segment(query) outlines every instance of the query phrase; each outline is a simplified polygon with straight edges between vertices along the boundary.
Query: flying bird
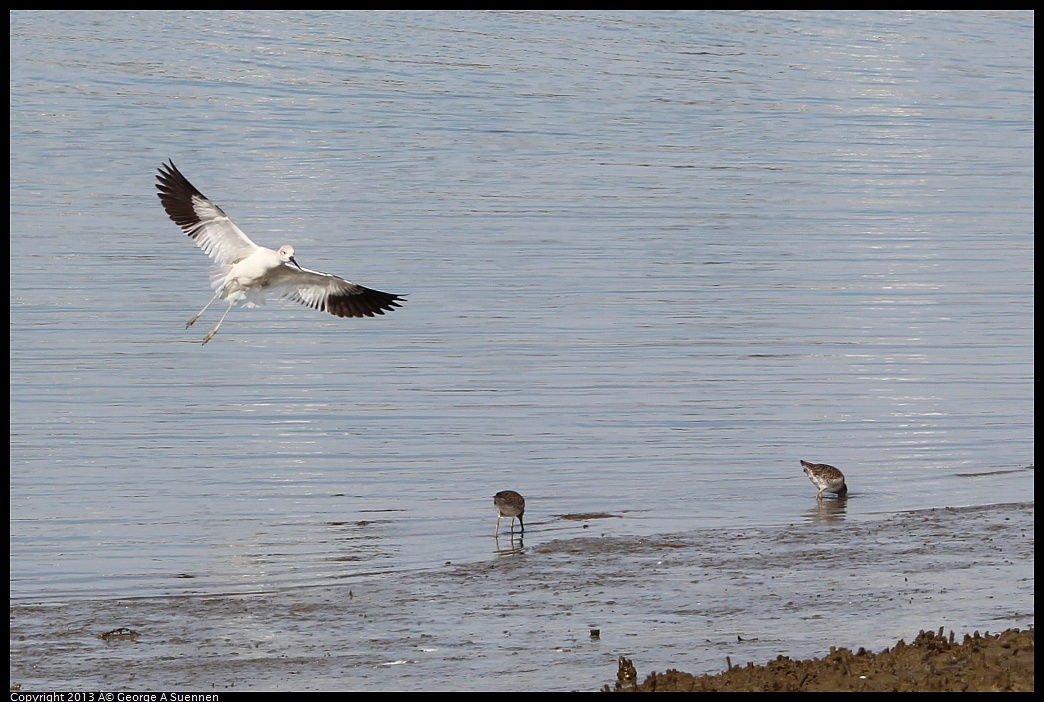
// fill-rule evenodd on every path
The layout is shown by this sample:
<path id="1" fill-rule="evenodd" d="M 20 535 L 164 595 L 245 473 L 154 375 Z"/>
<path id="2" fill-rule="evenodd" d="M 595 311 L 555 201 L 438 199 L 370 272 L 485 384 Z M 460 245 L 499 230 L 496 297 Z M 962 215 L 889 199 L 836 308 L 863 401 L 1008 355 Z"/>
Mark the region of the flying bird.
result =
<path id="1" fill-rule="evenodd" d="M 170 161 L 161 165 L 157 179 L 158 196 L 167 214 L 215 263 L 210 279 L 215 295 L 202 310 L 187 322 L 186 328 L 191 327 L 216 300 L 221 299 L 229 304 L 218 323 L 203 339 L 203 345 L 210 341 L 234 306 L 256 307 L 264 305 L 266 292 L 339 317 L 372 317 L 399 308 L 406 298 L 365 287 L 334 275 L 302 268 L 295 259 L 294 247 L 286 244 L 275 250 L 257 245 L 214 203 L 192 185 Z"/>

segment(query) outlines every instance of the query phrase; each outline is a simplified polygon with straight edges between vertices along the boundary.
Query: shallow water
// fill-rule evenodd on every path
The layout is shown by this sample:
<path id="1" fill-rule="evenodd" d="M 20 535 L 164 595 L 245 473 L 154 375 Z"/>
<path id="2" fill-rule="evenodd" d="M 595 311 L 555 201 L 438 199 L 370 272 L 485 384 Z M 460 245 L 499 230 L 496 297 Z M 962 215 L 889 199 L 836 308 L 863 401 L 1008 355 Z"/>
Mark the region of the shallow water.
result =
<path id="1" fill-rule="evenodd" d="M 53 606 L 21 604 L 12 607 L 12 677 L 27 689 L 360 690 L 594 690 L 614 680 L 617 656 L 631 657 L 643 672 L 676 668 L 697 673 L 723 671 L 727 663 L 766 662 L 780 654 L 800 658 L 825 655 L 830 645 L 879 650 L 942 625 L 961 633 L 1033 623 L 1033 507 L 1029 504 L 919 511 L 855 525 L 844 522 L 845 504 L 827 499 L 790 527 L 713 529 L 649 538 L 598 536 L 602 520 L 586 521 L 590 535 L 547 541 L 501 539 L 499 556 L 480 563 L 452 564 L 423 571 L 359 577 L 343 584 L 241 595 L 110 599 Z M 124 626 L 138 634 L 132 639 L 102 640 L 98 635 Z"/>
<path id="2" fill-rule="evenodd" d="M 72 614 L 65 627 L 79 632 L 80 611 L 126 602 L 200 602 L 335 593 L 361 579 L 392 591 L 454 569 L 502 564 L 493 536 L 493 493 L 513 488 L 527 497 L 527 549 L 591 532 L 627 543 L 673 535 L 781 529 L 804 520 L 816 501 L 798 460 L 829 462 L 847 472 L 852 492 L 839 524 L 869 529 L 912 511 L 969 507 L 1001 511 L 1033 501 L 1033 13 L 32 13 L 11 14 L 11 224 L 10 449 L 12 629 L 45 641 L 20 619 L 35 607 Z M 294 244 L 300 263 L 410 298 L 404 308 L 379 319 L 341 320 L 284 302 L 233 312 L 212 343 L 198 344 L 216 316 L 182 327 L 209 298 L 207 260 L 166 217 L 154 194 L 155 168 L 168 157 L 262 245 Z M 617 514 L 583 527 L 562 514 Z M 483 676 L 501 670 L 502 659 L 489 654 Z M 425 671 L 432 689 L 454 685 Z M 447 627 L 464 620 L 447 608 Z"/>

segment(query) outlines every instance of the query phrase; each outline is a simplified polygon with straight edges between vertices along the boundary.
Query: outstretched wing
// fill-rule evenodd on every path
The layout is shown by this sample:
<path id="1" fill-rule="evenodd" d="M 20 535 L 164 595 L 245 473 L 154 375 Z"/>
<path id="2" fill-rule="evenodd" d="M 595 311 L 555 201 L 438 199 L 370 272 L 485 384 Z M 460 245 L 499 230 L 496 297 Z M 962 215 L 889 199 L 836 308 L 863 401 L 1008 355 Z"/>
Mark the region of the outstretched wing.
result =
<path id="1" fill-rule="evenodd" d="M 196 189 L 171 162 L 161 165 L 157 179 L 158 196 L 167 214 L 215 263 L 225 266 L 230 265 L 248 256 L 259 248 L 220 208 Z"/>
<path id="2" fill-rule="evenodd" d="M 401 296 L 387 293 L 365 287 L 332 275 L 306 269 L 291 269 L 287 266 L 288 276 L 268 288 L 274 292 L 281 293 L 281 298 L 298 302 L 320 311 L 324 311 L 339 317 L 372 317 L 400 307 L 405 298 Z"/>

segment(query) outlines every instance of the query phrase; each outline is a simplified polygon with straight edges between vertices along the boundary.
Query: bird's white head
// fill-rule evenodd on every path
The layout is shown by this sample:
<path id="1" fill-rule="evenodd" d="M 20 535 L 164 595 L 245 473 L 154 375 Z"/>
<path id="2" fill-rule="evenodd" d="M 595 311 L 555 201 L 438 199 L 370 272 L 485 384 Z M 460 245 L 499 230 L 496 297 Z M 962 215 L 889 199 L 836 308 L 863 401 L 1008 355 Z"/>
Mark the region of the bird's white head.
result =
<path id="1" fill-rule="evenodd" d="M 285 263 L 290 263 L 299 268 L 300 268 L 294 257 L 295 253 L 294 248 L 290 245 L 284 245 L 278 250 L 278 254 L 281 260 Z"/>

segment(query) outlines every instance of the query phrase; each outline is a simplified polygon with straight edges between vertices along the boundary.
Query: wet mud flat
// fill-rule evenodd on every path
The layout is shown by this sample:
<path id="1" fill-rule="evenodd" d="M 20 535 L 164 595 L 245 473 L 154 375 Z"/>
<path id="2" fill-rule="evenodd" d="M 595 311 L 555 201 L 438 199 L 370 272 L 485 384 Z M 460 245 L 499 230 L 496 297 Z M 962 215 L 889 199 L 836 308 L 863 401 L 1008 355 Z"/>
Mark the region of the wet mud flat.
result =
<path id="1" fill-rule="evenodd" d="M 901 640 L 893 647 L 876 654 L 861 648 L 857 651 L 832 648 L 828 656 L 798 661 L 782 656 L 767 664 L 736 667 L 720 674 L 698 676 L 674 670 L 651 674 L 639 685 L 636 668 L 629 659 L 620 658 L 617 683 L 612 689 L 607 685 L 602 689 L 607 692 L 841 692 L 1030 692 L 1034 690 L 1034 630 L 1011 629 L 996 635 L 965 635 L 962 641 L 956 641 L 952 631 L 948 638 L 941 627 L 938 632 L 920 632 L 910 645 Z"/>
<path id="2" fill-rule="evenodd" d="M 832 504 L 814 505 L 792 525 L 712 529 L 649 537 L 599 535 L 606 518 L 581 523 L 552 517 L 534 521 L 523 539 L 501 539 L 473 561 L 424 570 L 374 573 L 313 586 L 240 594 L 203 593 L 158 597 L 11 603 L 10 682 L 24 690 L 427 690 L 597 690 L 616 682 L 621 656 L 643 671 L 679 669 L 698 675 L 736 672 L 751 662 L 843 657 L 850 670 L 865 657 L 840 651 L 881 651 L 919 630 L 956 632 L 957 643 L 970 633 L 1034 626 L 1034 508 L 1032 502 L 907 512 L 853 521 Z"/>

